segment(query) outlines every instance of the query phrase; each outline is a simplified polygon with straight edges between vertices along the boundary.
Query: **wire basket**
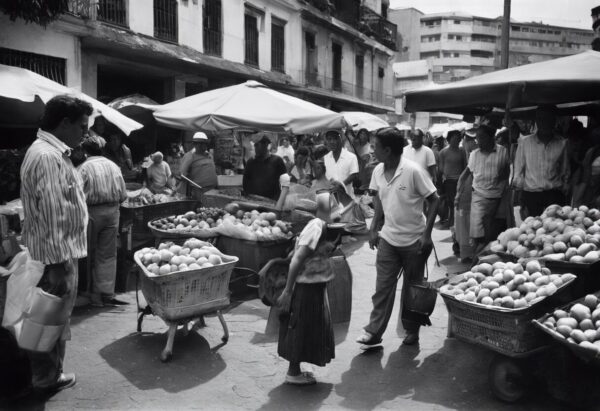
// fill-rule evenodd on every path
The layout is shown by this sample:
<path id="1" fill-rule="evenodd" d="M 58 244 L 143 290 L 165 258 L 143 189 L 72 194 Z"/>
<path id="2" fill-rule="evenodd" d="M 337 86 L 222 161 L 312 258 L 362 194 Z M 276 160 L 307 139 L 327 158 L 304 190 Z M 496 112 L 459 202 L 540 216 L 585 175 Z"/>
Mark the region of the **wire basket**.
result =
<path id="1" fill-rule="evenodd" d="M 448 336 L 457 338 L 467 342 L 483 346 L 501 354 L 511 357 L 520 357 L 525 356 L 547 345 L 549 339 L 532 325 L 532 320 L 538 318 L 551 308 L 566 303 L 572 299 L 571 285 L 573 281 L 557 289 L 556 293 L 529 307 L 515 310 L 503 309 L 497 309 L 457 300 L 452 296 L 440 293 L 446 305 L 449 315 Z"/>
<path id="2" fill-rule="evenodd" d="M 140 260 L 140 251 L 134 253 L 134 259 L 142 272 L 141 279 L 141 286 L 143 295 L 155 314 L 165 321 L 172 322 L 197 317 L 202 314 L 209 313 L 228 306 L 230 304 L 228 283 L 233 269 L 238 261 L 236 256 L 222 256 L 224 263 L 216 266 L 157 276 L 149 272 Z"/>

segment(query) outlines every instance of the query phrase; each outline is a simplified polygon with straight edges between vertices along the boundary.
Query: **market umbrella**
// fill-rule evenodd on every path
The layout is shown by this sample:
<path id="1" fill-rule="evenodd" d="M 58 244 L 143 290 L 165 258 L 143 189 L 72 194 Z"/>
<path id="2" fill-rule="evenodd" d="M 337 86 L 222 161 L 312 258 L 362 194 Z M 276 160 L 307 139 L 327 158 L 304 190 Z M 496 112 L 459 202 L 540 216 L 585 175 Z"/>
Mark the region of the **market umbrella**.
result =
<path id="1" fill-rule="evenodd" d="M 264 131 L 283 132 L 291 132 L 295 134 L 302 134 L 332 128 L 342 128 L 345 124 L 343 115 L 308 102 L 271 89 L 255 81 L 248 81 L 242 84 L 226 87 L 197 94 L 158 107 L 146 106 L 154 109 L 154 116 L 160 124 L 187 130 L 198 130 L 215 131 L 228 129 L 247 128 Z"/>
<path id="2" fill-rule="evenodd" d="M 365 112 L 351 111 L 340 112 L 344 117 L 345 121 L 352 127 L 353 131 L 358 131 L 362 129 L 366 129 L 369 131 L 374 131 L 382 128 L 389 127 L 389 124 L 384 120 L 370 113 Z"/>
<path id="3" fill-rule="evenodd" d="M 115 110 L 79 91 L 66 87 L 47 78 L 25 69 L 0 64 L 0 124 L 9 127 L 22 126 L 37 127 L 44 109 L 44 104 L 54 96 L 65 94 L 72 95 L 90 103 L 94 107 L 94 112 L 90 119 L 92 125 L 94 118 L 101 115 L 128 135 L 134 130 L 140 129 L 144 126 L 127 117 Z"/>
<path id="4" fill-rule="evenodd" d="M 446 133 L 447 133 L 451 126 L 447 123 L 439 123 L 431 126 L 428 131 L 431 135 L 431 136 L 436 137 L 442 136 Z"/>
<path id="5" fill-rule="evenodd" d="M 412 112 L 421 111 L 441 111 L 468 114 L 482 114 L 494 108 L 510 109 L 545 104 L 553 104 L 592 101 L 600 97 L 600 52 L 590 50 L 574 55 L 547 61 L 496 71 L 456 82 L 442 85 L 431 85 L 424 88 L 405 92 L 406 111 Z"/>
<path id="6" fill-rule="evenodd" d="M 401 131 L 409 131 L 412 129 L 411 126 L 408 125 L 404 123 L 397 123 L 394 127 Z"/>

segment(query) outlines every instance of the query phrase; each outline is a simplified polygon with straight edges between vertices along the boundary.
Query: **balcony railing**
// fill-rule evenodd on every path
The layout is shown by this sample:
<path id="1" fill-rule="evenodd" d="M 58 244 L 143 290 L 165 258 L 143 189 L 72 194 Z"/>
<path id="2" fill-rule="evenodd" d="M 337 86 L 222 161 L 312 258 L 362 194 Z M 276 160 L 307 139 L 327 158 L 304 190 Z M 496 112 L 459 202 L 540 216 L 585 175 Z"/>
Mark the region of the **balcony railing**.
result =
<path id="1" fill-rule="evenodd" d="M 97 3 L 98 7 L 97 12 L 97 19 L 101 21 L 113 24 L 124 27 L 128 27 L 127 16 L 126 0 L 99 0 Z"/>
<path id="2" fill-rule="evenodd" d="M 176 43 L 178 40 L 178 5 L 176 0 L 154 0 L 154 36 L 160 39 Z"/>
<path id="3" fill-rule="evenodd" d="M 397 29 L 396 25 L 388 21 L 381 16 L 366 6 L 361 6 L 361 18 L 359 26 L 359 30 L 368 35 L 373 37 L 383 44 L 392 49 L 396 50 Z"/>
<path id="4" fill-rule="evenodd" d="M 325 76 L 315 72 L 299 71 L 297 77 L 305 86 L 317 88 L 342 94 L 350 97 L 354 97 L 364 101 L 389 106 L 394 106 L 394 99 L 392 95 L 384 93 L 341 80 L 342 79 Z"/>
<path id="5" fill-rule="evenodd" d="M 207 29 L 203 29 L 203 35 L 204 53 L 207 54 L 216 56 L 221 57 L 222 53 L 222 35 L 220 31 L 213 30 Z"/>

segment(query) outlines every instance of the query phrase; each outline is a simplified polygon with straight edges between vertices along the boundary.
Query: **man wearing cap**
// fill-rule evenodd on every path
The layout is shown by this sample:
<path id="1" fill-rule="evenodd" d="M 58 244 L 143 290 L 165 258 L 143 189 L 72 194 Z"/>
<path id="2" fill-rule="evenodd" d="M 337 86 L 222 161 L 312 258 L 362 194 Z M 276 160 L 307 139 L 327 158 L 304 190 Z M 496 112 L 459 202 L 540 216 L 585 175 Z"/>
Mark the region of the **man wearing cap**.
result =
<path id="1" fill-rule="evenodd" d="M 217 187 L 218 183 L 215 165 L 213 159 L 208 151 L 208 145 L 209 141 L 207 135 L 202 132 L 196 132 L 192 138 L 193 148 L 183 156 L 181 167 L 181 175 L 186 177 L 201 187 L 201 189 L 190 185 L 192 196 L 195 200 L 200 200 L 201 195 L 205 192 L 213 188 Z"/>
<path id="2" fill-rule="evenodd" d="M 470 221 L 470 236 L 475 246 L 475 254 L 479 251 L 490 241 L 496 237 L 492 227 L 500 205 L 500 201 L 503 195 L 508 182 L 510 164 L 507 149 L 495 143 L 495 134 L 496 128 L 488 124 L 481 124 L 476 130 L 476 136 L 478 147 L 469 155 L 468 166 L 459 178 L 458 186 L 464 186 L 464 181 L 473 175 Z"/>
<path id="3" fill-rule="evenodd" d="M 556 110 L 555 106 L 540 106 L 536 112 L 536 118 L 537 132 L 522 139 L 519 143 L 515 157 L 513 186 L 518 190 L 522 190 L 521 201 L 530 216 L 540 216 L 546 207 L 552 204 L 566 205 L 566 198 L 565 194 L 568 190 L 568 183 L 570 175 L 570 168 L 566 146 L 566 140 L 555 132 Z"/>
<path id="4" fill-rule="evenodd" d="M 254 142 L 255 156 L 247 162 L 243 178 L 243 189 L 246 194 L 253 194 L 277 200 L 281 192 L 280 183 L 280 177 L 288 171 L 281 157 L 274 155 L 269 152 L 269 146 L 272 142 L 267 135 L 263 133 L 258 133 L 253 138 Z"/>
<path id="5" fill-rule="evenodd" d="M 334 180 L 344 185 L 347 193 L 351 198 L 355 199 L 352 183 L 358 176 L 359 170 L 358 161 L 356 155 L 350 152 L 343 147 L 342 136 L 340 132 L 336 130 L 328 130 L 325 135 L 325 142 L 326 146 L 330 151 L 324 157 L 324 161 L 326 169 L 326 177 L 331 180 Z"/>

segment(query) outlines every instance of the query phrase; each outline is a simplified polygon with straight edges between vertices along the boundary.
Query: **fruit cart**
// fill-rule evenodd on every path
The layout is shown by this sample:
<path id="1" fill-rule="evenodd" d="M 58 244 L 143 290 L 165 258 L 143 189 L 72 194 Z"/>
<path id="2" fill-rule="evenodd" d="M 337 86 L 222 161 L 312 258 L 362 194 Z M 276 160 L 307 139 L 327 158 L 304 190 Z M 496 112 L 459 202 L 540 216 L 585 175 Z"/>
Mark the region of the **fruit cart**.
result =
<path id="1" fill-rule="evenodd" d="M 186 333 L 196 329 L 203 324 L 203 316 L 207 314 L 216 313 L 224 330 L 222 341 L 226 343 L 229 337 L 228 329 L 221 310 L 230 304 L 228 283 L 233 269 L 238 261 L 238 257 L 221 254 L 222 263 L 210 267 L 173 272 L 165 275 L 157 275 L 150 271 L 142 261 L 144 257 L 142 249 L 134 253 L 134 259 L 139 267 L 140 273 L 138 277 L 141 283 L 141 291 L 148 305 L 142 309 L 139 302 L 139 282 L 136 286 L 136 298 L 138 305 L 138 322 L 137 331 L 141 333 L 143 317 L 148 314 L 158 315 L 169 327 L 166 345 L 160 356 L 163 362 L 169 361 L 172 356 L 175 333 L 179 325 L 183 325 Z"/>
<path id="2" fill-rule="evenodd" d="M 548 339 L 532 325 L 532 321 L 550 309 L 573 299 L 572 286 L 576 276 L 569 275 L 564 282 L 548 296 L 538 296 L 528 302 L 528 305 L 519 308 L 487 305 L 478 301 L 467 301 L 445 293 L 442 286 L 440 293 L 446 305 L 449 314 L 448 323 L 448 336 L 492 350 L 496 354 L 489 367 L 488 380 L 494 395 L 507 402 L 518 401 L 525 393 L 528 364 L 540 353 L 548 347 Z M 465 279 L 461 275 L 452 279 L 453 283 L 462 283 Z"/>

